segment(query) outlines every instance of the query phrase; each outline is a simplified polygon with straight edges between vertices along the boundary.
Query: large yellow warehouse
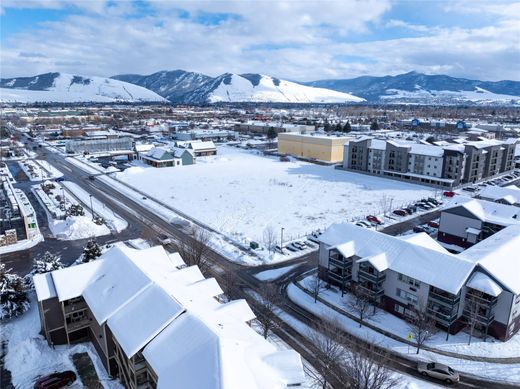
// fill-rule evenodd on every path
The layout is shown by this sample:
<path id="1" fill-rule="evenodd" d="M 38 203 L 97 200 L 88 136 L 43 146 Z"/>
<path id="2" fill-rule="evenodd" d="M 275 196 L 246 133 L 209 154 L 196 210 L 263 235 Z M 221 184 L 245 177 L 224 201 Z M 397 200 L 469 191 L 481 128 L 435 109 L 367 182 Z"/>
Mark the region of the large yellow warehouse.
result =
<path id="1" fill-rule="evenodd" d="M 352 138 L 348 136 L 341 136 L 312 133 L 308 134 L 292 133 L 278 133 L 278 153 L 285 154 L 328 162 L 339 162 L 343 160 L 344 144 Z"/>

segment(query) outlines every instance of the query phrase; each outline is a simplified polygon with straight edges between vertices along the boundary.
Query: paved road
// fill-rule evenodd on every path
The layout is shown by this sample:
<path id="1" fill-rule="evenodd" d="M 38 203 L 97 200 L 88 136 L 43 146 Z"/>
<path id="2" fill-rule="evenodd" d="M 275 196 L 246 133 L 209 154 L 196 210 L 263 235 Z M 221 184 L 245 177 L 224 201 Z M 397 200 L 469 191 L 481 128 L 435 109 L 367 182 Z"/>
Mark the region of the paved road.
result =
<path id="1" fill-rule="evenodd" d="M 102 181 L 97 179 L 92 181 L 88 179 L 88 174 L 68 162 L 60 155 L 48 152 L 47 161 L 66 174 L 65 179 L 74 182 L 101 201 L 128 221 L 129 225 L 143 238 L 151 239 L 159 233 L 165 233 L 173 237 L 177 241 L 189 241 L 194 238 L 182 226 L 170 224 L 139 203 L 132 200 L 121 194 Z M 249 290 L 260 292 L 265 284 L 254 277 L 254 273 L 270 268 L 287 266 L 291 263 L 301 263 L 302 265 L 293 270 L 282 278 L 286 282 L 315 267 L 316 253 L 311 253 L 290 262 L 254 269 L 234 263 L 215 251 L 210 249 L 206 259 L 212 264 L 208 272 L 221 282 L 226 274 L 232 273 L 237 281 L 235 287 L 242 291 L 236 297 L 246 298 L 257 315 L 260 314 L 258 307 L 258 302 L 247 293 L 241 293 Z M 319 353 L 306 337 L 293 330 L 286 323 L 280 322 L 275 333 L 297 351 L 314 366 L 322 363 L 319 357 Z M 286 313 L 306 324 L 311 325 L 320 319 L 292 303 L 289 299 L 285 297 L 285 305 L 281 307 Z M 414 363 L 401 360 L 397 357 L 393 357 L 391 367 L 396 370 L 408 374 L 416 375 Z M 478 381 L 477 387 L 468 381 L 458 385 L 464 388 L 486 387 L 491 388 L 502 388 L 507 387 L 482 381 Z M 344 387 L 343 383 L 338 381 L 332 371 L 327 379 L 338 387 Z M 56 246 L 67 246 L 74 247 L 74 242 L 56 242 Z M 352 344 L 364 344 L 358 338 L 351 338 Z M 120 235 L 112 238 L 121 239 Z M 31 259 L 27 257 L 26 262 Z M 220 284 L 225 285 L 225 281 Z"/>

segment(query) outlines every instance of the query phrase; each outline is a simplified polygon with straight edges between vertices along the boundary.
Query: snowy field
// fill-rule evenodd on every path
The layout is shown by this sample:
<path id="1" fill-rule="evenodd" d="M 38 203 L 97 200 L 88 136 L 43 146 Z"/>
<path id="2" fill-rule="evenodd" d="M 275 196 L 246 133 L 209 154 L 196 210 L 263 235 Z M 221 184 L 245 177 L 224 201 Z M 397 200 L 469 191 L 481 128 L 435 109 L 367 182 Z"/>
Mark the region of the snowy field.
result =
<path id="1" fill-rule="evenodd" d="M 109 389 L 119 389 L 124 387 L 118 381 L 110 380 L 92 344 L 88 343 L 77 344 L 71 347 L 67 346 L 58 346 L 51 348 L 40 334 L 40 322 L 36 299 L 34 294 L 31 298 L 31 308 L 22 316 L 2 324 L 1 338 L 8 341 L 7 346 L 7 354 L 5 358 L 5 368 L 11 371 L 13 387 L 18 388 L 32 388 L 37 378 L 57 371 L 71 370 L 76 371 L 71 357 L 74 353 L 87 352 L 92 360 L 103 387 Z M 70 388 L 84 388 L 79 378 Z"/>
<path id="2" fill-rule="evenodd" d="M 198 157 L 196 165 L 166 168 L 155 168 L 140 164 L 115 175 L 117 178 L 208 225 L 245 245 L 250 240 L 261 242 L 265 226 L 271 226 L 278 232 L 284 227 L 284 241 L 296 238 L 317 229 L 323 229 L 336 222 L 343 222 L 364 217 L 369 214 L 381 214 L 383 207 L 383 199 L 392 199 L 392 206 L 395 208 L 421 198 L 434 195 L 434 189 L 387 179 L 343 171 L 299 161 L 281 162 L 276 158 L 260 156 L 254 153 L 226 146 L 218 148 L 219 155 L 211 157 Z"/>

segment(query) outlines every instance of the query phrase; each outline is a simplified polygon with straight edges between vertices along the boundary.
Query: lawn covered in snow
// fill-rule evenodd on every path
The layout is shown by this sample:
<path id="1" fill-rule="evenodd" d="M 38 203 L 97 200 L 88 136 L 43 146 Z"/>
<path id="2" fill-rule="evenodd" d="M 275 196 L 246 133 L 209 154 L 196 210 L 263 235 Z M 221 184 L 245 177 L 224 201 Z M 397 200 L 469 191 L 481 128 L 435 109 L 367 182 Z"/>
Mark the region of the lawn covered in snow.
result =
<path id="1" fill-rule="evenodd" d="M 277 158 L 264 156 L 228 146 L 218 148 L 218 156 L 199 157 L 195 165 L 164 168 L 154 168 L 137 162 L 138 165 L 116 174 L 117 178 L 218 230 L 237 241 L 247 244 L 248 240 L 261 242 L 264 228 L 271 224 L 279 236 L 280 228 L 284 227 L 284 241 L 327 227 L 332 223 L 349 221 L 373 213 L 381 213 L 383 207 L 381 202 L 382 198 L 393 199 L 392 203 L 394 208 L 435 193 L 433 189 L 397 181 L 339 170 L 300 161 L 280 162 Z"/>

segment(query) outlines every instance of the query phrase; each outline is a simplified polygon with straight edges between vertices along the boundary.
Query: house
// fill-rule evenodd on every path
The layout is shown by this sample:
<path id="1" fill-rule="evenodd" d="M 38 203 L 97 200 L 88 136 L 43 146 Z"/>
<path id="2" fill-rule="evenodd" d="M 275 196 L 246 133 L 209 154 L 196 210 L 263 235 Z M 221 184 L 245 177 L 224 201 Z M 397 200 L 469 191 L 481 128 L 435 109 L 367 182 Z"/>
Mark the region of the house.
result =
<path id="1" fill-rule="evenodd" d="M 206 156 L 216 155 L 217 154 L 217 150 L 215 145 L 213 141 L 191 141 L 193 142 L 189 142 L 188 148 L 192 151 L 195 157 Z"/>
<path id="2" fill-rule="evenodd" d="M 404 319 L 412 318 L 416 309 L 427 312 L 439 327 L 452 334 L 456 333 L 467 325 L 470 313 L 468 309 L 478 304 L 476 329 L 485 336 L 489 334 L 505 341 L 515 334 L 520 328 L 520 264 L 515 253 L 520 249 L 520 225 L 512 225 L 458 255 L 451 254 L 425 233 L 396 237 L 353 225 L 344 223 L 331 225 L 320 237 L 319 262 L 319 277 L 346 292 L 355 289 L 369 297 L 372 303 Z"/>
<path id="3" fill-rule="evenodd" d="M 240 389 L 245 388 L 283 388 L 302 385 L 304 378 L 301 356 L 294 351 L 279 351 L 250 327 L 249 323 L 255 316 L 244 299 L 223 303 L 220 298 L 223 292 L 215 279 L 205 279 L 197 266 L 186 267 L 178 253 L 168 254 L 161 245 L 137 251 L 122 244 L 116 244 L 98 259 L 88 263 L 34 276 L 42 333 L 50 344 L 70 344 L 91 341 L 109 375 L 117 377 L 126 388 L 186 388 Z"/>
<path id="4" fill-rule="evenodd" d="M 438 235 L 437 239 L 441 242 L 448 244 L 454 244 L 461 247 L 469 247 L 489 237 L 507 226 L 520 224 L 520 210 L 518 207 L 461 196 L 457 196 L 448 207 L 442 210 L 439 223 Z"/>
<path id="5" fill-rule="evenodd" d="M 150 165 L 154 167 L 168 167 L 194 164 L 195 160 L 194 156 L 190 150 L 179 148 L 172 148 L 168 149 L 163 147 L 155 147 L 149 151 L 145 154 L 141 155 L 141 160 L 146 164 Z"/>

